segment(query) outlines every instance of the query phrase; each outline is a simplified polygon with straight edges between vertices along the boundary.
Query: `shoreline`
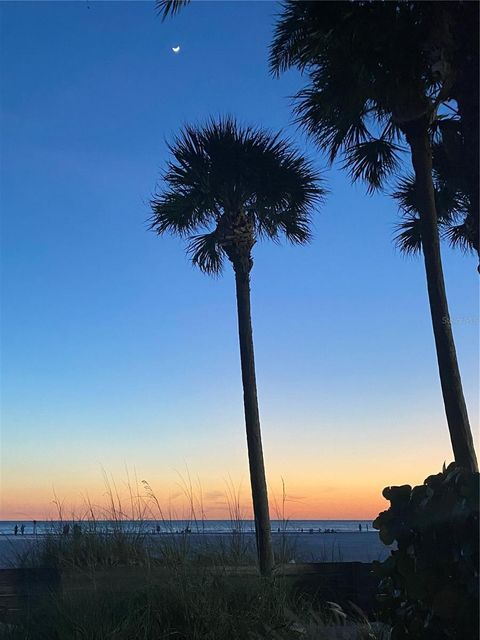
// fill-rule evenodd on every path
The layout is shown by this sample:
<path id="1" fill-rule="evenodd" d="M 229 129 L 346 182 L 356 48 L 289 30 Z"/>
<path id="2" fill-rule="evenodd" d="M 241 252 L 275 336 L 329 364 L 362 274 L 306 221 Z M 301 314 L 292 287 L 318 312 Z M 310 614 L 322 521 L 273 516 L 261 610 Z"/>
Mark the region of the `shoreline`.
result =
<path id="1" fill-rule="evenodd" d="M 288 540 L 288 554 L 287 562 L 371 562 L 375 560 L 386 560 L 394 546 L 387 547 L 380 541 L 378 533 L 374 531 L 340 532 L 330 533 L 286 531 L 282 532 L 272 531 L 272 541 L 275 549 L 282 549 L 282 543 Z M 255 555 L 255 535 L 253 531 L 231 532 L 195 532 L 187 533 L 163 532 L 159 533 L 145 532 L 140 533 L 132 532 L 132 536 L 140 535 L 145 541 L 149 552 L 154 557 L 160 557 L 162 550 L 161 541 L 183 542 L 188 541 L 191 554 L 222 551 L 243 537 L 246 551 Z M 35 544 L 47 539 L 48 533 L 24 534 L 25 535 L 0 534 L 0 568 L 10 568 L 15 566 L 15 560 L 23 554 L 27 554 Z M 113 536 L 115 532 L 97 532 L 96 535 Z M 54 537 L 61 538 L 62 534 L 56 533 Z M 89 535 L 87 531 L 79 535 Z M 71 532 L 68 537 L 74 538 Z"/>

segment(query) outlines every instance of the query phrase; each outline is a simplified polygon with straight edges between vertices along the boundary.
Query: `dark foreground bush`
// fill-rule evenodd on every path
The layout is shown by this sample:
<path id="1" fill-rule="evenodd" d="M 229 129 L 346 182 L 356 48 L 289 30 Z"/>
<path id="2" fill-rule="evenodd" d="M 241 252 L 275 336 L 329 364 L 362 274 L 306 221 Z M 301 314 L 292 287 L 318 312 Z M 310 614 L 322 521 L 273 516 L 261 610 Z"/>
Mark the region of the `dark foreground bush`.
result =
<path id="1" fill-rule="evenodd" d="M 451 464 L 439 474 L 430 476 L 419 486 L 413 488 L 409 485 L 384 488 L 383 495 L 391 504 L 390 508 L 379 515 L 373 525 L 380 533 L 381 540 L 388 545 L 396 541 L 399 548 L 384 563 L 374 562 L 374 570 L 380 578 L 379 599 L 383 619 L 392 625 L 392 640 L 473 640 L 478 637 L 479 489 L 479 474 L 466 471 Z"/>

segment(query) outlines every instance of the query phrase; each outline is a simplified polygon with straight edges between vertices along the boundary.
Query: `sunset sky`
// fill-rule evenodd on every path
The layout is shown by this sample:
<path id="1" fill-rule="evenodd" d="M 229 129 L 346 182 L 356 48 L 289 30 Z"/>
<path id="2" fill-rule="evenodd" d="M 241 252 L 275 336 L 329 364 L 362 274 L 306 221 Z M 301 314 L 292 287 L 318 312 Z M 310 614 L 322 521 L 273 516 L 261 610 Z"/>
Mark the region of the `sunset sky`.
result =
<path id="1" fill-rule="evenodd" d="M 388 484 L 418 483 L 452 457 L 441 397 L 422 260 L 402 257 L 391 242 L 398 217 L 395 204 L 387 195 L 366 196 L 363 185 L 352 187 L 340 167 L 331 168 L 292 123 L 290 97 L 303 83 L 296 71 L 275 79 L 269 75 L 267 59 L 277 5 L 273 2 L 196 2 L 162 24 L 151 2 L 77 2 L 1 2 L 1 159 L 2 265 L 1 478 L 0 519 L 38 519 L 55 515 L 54 492 L 67 509 L 79 510 L 87 493 L 95 504 L 104 501 L 103 469 L 125 491 L 126 471 L 149 483 L 161 502 L 182 513 L 180 476 L 201 480 L 207 517 L 226 517 L 225 487 L 229 481 L 239 488 L 246 515 L 249 511 L 249 489 L 233 276 L 229 268 L 221 279 L 212 279 L 191 268 L 180 240 L 158 237 L 147 231 L 148 205 L 167 157 L 166 144 L 185 122 L 201 122 L 211 115 L 232 113 L 242 121 L 284 131 L 322 170 L 330 195 L 315 217 L 315 239 L 307 248 L 257 244 L 252 279 L 252 303 L 259 397 L 267 474 L 272 496 L 280 500 L 283 477 L 288 497 L 287 514 L 293 518 L 371 518 L 387 505 L 380 492 Z M 475 259 L 443 247 L 447 291 L 470 420 L 478 443 L 478 277 Z"/>

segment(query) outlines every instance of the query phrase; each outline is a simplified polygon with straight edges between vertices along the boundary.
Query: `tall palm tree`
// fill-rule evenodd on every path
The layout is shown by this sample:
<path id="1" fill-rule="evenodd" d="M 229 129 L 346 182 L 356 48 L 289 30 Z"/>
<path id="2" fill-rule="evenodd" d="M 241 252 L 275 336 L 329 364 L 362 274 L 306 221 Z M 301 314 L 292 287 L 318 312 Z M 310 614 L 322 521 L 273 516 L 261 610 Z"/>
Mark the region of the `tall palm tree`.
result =
<path id="1" fill-rule="evenodd" d="M 285 141 L 264 131 L 238 125 L 234 119 L 227 117 L 201 127 L 187 126 L 169 147 L 172 157 L 164 174 L 165 188 L 151 203 L 152 211 L 151 229 L 160 235 L 168 232 L 188 239 L 187 250 L 193 263 L 207 274 L 220 274 L 226 259 L 232 264 L 235 276 L 240 350 L 248 453 L 259 565 L 262 576 L 271 573 L 273 563 L 267 489 L 262 448 L 254 358 L 250 303 L 250 275 L 253 264 L 252 251 L 257 239 L 268 238 L 277 241 L 283 234 L 290 242 L 303 244 L 310 238 L 310 221 L 314 206 L 321 201 L 324 194 L 319 182 L 319 177 L 310 164 Z"/>
<path id="2" fill-rule="evenodd" d="M 382 188 L 389 176 L 398 172 L 400 154 L 406 142 L 412 162 L 418 199 L 420 227 L 429 301 L 443 398 L 455 461 L 462 466 L 476 471 L 478 467 L 463 392 L 448 308 L 440 253 L 438 223 L 432 174 L 432 126 L 437 120 L 440 106 L 449 102 L 457 75 L 455 42 L 451 32 L 456 23 L 449 2 L 298 2 L 287 0 L 277 23 L 271 54 L 272 69 L 277 73 L 294 66 L 307 74 L 308 84 L 297 96 L 296 113 L 299 121 L 329 155 L 332 162 L 340 153 L 353 180 L 365 179 L 371 190 Z"/>

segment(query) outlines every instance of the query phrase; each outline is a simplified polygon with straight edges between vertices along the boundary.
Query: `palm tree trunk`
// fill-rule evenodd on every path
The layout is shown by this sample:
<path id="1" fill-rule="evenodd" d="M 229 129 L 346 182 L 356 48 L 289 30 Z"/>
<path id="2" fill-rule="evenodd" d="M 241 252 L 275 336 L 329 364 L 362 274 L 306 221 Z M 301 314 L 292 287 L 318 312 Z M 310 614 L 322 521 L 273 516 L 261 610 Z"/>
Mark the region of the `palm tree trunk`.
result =
<path id="1" fill-rule="evenodd" d="M 271 535 L 267 488 L 263 456 L 257 393 L 250 302 L 250 281 L 249 268 L 242 264 L 234 264 L 235 273 L 238 322 L 245 416 L 249 464 L 258 557 L 261 576 L 266 576 L 270 574 L 274 564 Z"/>
<path id="2" fill-rule="evenodd" d="M 462 386 L 446 296 L 440 250 L 440 246 L 432 174 L 432 161 L 431 146 L 426 122 L 424 119 L 407 124 L 404 129 L 412 154 L 412 160 L 420 202 L 421 234 L 429 301 L 442 391 L 448 426 L 455 460 L 460 466 L 473 471 L 479 471 Z"/>

